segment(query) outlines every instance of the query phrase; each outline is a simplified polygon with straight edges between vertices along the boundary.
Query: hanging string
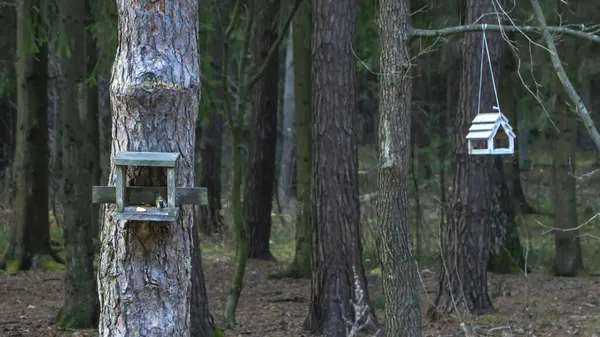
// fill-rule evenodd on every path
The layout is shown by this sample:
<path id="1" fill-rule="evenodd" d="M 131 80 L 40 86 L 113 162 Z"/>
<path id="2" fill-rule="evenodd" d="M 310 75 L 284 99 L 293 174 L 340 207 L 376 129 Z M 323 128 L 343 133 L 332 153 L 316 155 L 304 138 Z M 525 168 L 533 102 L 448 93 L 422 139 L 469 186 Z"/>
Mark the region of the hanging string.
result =
<path id="1" fill-rule="evenodd" d="M 496 86 L 490 54 L 488 44 L 487 45 L 486 32 L 487 24 L 483 24 L 483 28 L 481 54 L 480 74 L 479 83 L 479 87 L 478 104 L 477 113 L 479 114 L 481 111 L 481 97 L 482 89 L 483 71 L 484 55 L 484 51 L 487 55 L 487 58 L 489 66 L 496 103 L 494 110 L 501 112 L 500 108 L 499 99 Z"/>

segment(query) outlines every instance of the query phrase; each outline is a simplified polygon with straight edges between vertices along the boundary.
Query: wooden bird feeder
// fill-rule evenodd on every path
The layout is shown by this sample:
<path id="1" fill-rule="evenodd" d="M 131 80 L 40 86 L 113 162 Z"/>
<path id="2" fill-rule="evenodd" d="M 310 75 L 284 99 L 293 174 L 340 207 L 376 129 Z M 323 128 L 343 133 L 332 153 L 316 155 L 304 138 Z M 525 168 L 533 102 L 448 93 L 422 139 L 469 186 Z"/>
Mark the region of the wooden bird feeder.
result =
<path id="1" fill-rule="evenodd" d="M 113 214 L 114 218 L 120 220 L 169 222 L 177 221 L 180 211 L 179 206 L 185 204 L 195 204 L 204 205 L 208 204 L 206 188 L 186 187 L 176 187 L 177 167 L 180 153 L 158 152 L 136 152 L 124 151 L 116 154 L 113 161 L 115 168 L 115 186 L 92 186 L 92 203 L 116 203 L 116 209 Z M 126 178 L 127 166 L 161 167 L 167 169 L 167 187 L 126 186 Z M 156 206 L 156 192 L 166 197 L 167 207 L 159 210 Z"/>
<path id="2" fill-rule="evenodd" d="M 467 135 L 469 154 L 474 155 L 497 155 L 514 154 L 514 141 L 516 137 L 506 117 L 500 112 L 482 113 L 477 115 L 474 119 Z"/>

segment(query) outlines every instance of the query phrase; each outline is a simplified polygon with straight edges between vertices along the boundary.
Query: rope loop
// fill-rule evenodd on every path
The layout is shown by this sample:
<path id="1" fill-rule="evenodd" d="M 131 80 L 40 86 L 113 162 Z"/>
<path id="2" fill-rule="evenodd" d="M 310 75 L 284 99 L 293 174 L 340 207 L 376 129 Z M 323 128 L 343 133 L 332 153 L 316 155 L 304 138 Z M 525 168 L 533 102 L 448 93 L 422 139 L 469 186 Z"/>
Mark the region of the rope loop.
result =
<path id="1" fill-rule="evenodd" d="M 479 84 L 479 88 L 478 103 L 477 114 L 481 114 L 481 98 L 482 88 L 483 72 L 484 56 L 488 55 L 487 56 L 487 60 L 489 65 L 490 74 L 492 81 L 493 88 L 496 102 L 496 106 L 493 107 L 494 111 L 501 112 L 500 107 L 498 94 L 496 86 L 490 54 L 486 36 L 486 32 L 487 24 L 483 24 L 482 34 L 481 55 L 480 73 Z"/>

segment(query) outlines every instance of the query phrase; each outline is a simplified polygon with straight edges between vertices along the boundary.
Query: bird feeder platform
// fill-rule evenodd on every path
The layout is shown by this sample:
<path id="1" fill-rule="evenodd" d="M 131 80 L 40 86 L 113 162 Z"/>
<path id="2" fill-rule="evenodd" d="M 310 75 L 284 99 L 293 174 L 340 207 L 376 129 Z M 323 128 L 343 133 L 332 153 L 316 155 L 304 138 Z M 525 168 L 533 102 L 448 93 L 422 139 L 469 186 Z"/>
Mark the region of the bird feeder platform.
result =
<path id="1" fill-rule="evenodd" d="M 116 154 L 113 160 L 115 171 L 115 186 L 92 186 L 92 203 L 116 203 L 116 209 L 113 214 L 114 218 L 119 220 L 168 222 L 177 221 L 180 213 L 179 205 L 188 204 L 208 205 L 207 188 L 185 187 L 176 187 L 177 167 L 180 153 L 159 152 L 136 152 L 124 151 Z M 127 166 L 163 167 L 167 169 L 167 187 L 127 186 L 126 179 Z M 167 207 L 160 209 L 156 207 L 156 192 L 166 196 Z"/>
<path id="2" fill-rule="evenodd" d="M 516 136 L 510 125 L 507 117 L 500 112 L 482 113 L 477 115 L 473 120 L 467 136 L 469 154 L 474 155 L 499 155 L 514 154 L 514 143 Z"/>

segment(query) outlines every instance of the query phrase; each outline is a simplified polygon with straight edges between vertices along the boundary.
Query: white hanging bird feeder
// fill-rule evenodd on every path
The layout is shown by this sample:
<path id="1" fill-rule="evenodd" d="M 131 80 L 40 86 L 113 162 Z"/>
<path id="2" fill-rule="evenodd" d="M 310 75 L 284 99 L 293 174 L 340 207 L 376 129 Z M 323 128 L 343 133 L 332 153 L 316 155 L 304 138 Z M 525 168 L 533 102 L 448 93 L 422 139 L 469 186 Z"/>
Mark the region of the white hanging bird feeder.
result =
<path id="1" fill-rule="evenodd" d="M 514 141 L 516 137 L 506 117 L 500 112 L 492 113 L 481 113 L 477 115 L 473 121 L 466 138 L 468 141 L 469 154 L 474 155 L 502 155 L 514 153 Z"/>
<path id="2" fill-rule="evenodd" d="M 500 106 L 493 72 L 492 65 L 485 32 L 486 25 L 484 25 L 482 43 L 480 77 L 477 116 L 473 119 L 472 124 L 466 137 L 468 144 L 468 150 L 470 155 L 499 155 L 514 154 L 514 143 L 516 136 L 507 118 L 500 110 Z M 481 109 L 481 98 L 484 56 L 486 52 L 496 101 L 496 106 L 493 107 L 494 112 L 490 113 L 480 113 Z"/>

